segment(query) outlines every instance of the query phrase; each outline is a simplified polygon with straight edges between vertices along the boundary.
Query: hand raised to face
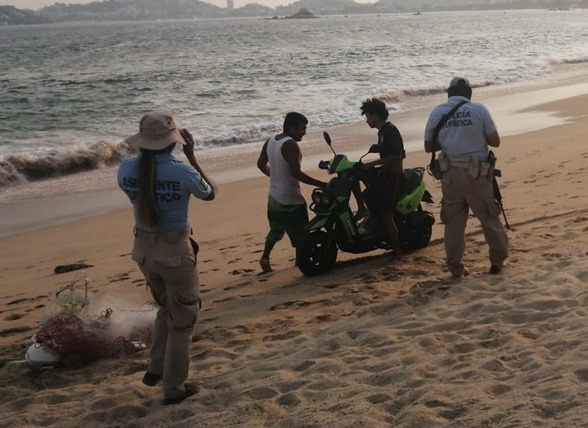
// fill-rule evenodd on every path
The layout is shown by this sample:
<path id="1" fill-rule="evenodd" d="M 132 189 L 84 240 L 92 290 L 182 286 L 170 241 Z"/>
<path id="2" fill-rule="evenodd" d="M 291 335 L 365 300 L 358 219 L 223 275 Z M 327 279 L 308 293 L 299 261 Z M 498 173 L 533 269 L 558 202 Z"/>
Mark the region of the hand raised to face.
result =
<path id="1" fill-rule="evenodd" d="M 194 153 L 194 140 L 192 134 L 185 128 L 181 128 L 180 132 L 186 144 L 183 146 L 183 150 L 186 155 L 187 156 Z"/>

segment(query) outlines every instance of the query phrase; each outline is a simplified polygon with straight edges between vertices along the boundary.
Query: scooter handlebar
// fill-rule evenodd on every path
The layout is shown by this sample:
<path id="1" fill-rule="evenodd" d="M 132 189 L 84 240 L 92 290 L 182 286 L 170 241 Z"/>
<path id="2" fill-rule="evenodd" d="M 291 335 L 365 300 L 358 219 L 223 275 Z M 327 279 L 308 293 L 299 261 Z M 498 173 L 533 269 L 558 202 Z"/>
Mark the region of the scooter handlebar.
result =
<path id="1" fill-rule="evenodd" d="M 319 169 L 328 170 L 330 167 L 330 161 L 326 161 L 323 160 L 319 161 L 318 167 Z"/>

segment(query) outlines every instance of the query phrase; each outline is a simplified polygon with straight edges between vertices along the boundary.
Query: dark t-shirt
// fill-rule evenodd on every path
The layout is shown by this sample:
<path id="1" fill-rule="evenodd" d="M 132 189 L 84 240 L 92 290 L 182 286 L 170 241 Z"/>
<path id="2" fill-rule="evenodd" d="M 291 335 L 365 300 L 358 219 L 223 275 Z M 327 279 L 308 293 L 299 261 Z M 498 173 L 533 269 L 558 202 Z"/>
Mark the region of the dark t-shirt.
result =
<path id="1" fill-rule="evenodd" d="M 378 131 L 378 143 L 381 147 L 380 155 L 380 159 L 392 155 L 398 156 L 402 159 L 406 158 L 406 155 L 402 137 L 397 127 L 389 122 L 387 122 L 382 129 Z"/>

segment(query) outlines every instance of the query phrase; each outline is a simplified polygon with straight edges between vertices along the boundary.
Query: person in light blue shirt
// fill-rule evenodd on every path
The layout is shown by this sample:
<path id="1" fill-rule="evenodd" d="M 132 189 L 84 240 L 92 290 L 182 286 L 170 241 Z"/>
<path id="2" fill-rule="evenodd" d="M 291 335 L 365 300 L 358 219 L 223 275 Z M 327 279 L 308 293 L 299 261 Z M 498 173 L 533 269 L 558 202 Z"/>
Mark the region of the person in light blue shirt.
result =
<path id="1" fill-rule="evenodd" d="M 431 113 L 425 128 L 424 147 L 427 153 L 442 151 L 447 161 L 447 167 L 441 180 L 443 197 L 440 215 L 444 225 L 444 242 L 447 266 L 453 278 L 461 278 L 468 275 L 469 271 L 463 262 L 466 245 L 465 231 L 470 209 L 480 222 L 484 236 L 489 248 L 490 274 L 497 274 L 501 272 L 508 254 L 508 237 L 499 217 L 501 209 L 495 198 L 493 184 L 495 159 L 489 147 L 499 148 L 501 142 L 496 126 L 487 108 L 479 103 L 471 102 L 472 88 L 469 81 L 463 77 L 456 77 L 451 80 L 447 93 L 448 101 L 436 107 Z M 436 139 L 435 130 L 440 123 L 442 125 Z M 444 123 L 440 122 L 444 117 L 448 119 Z M 451 117 L 446 117 L 452 112 Z"/>
<path id="2" fill-rule="evenodd" d="M 138 202 L 139 198 L 137 174 L 142 156 L 135 159 L 124 162 L 120 165 L 118 176 L 119 185 L 129 198 L 133 205 L 135 216 L 135 227 L 140 230 L 164 232 L 189 228 L 188 217 L 188 204 L 192 195 L 198 198 L 206 200 L 211 196 L 212 189 L 208 182 L 203 177 L 196 167 L 184 163 L 174 158 L 170 151 L 164 149 L 161 153 L 155 152 L 152 157 L 157 173 L 154 184 L 154 201 L 158 210 L 158 222 L 147 225 L 141 217 L 141 207 Z M 186 150 L 190 150 L 186 144 Z"/>
<path id="3" fill-rule="evenodd" d="M 164 405 L 177 404 L 198 392 L 196 383 L 185 383 L 189 373 L 191 338 L 201 305 L 198 274 L 196 268 L 198 246 L 190 237 L 192 231 L 188 222 L 188 204 L 191 196 L 207 201 L 214 200 L 215 190 L 195 158 L 193 136 L 185 129 L 178 129 L 173 114 L 163 111 L 146 113 L 141 119 L 139 132 L 125 140 L 129 146 L 141 149 L 138 158 L 120 164 L 118 175 L 118 185 L 127 195 L 134 208 L 135 224 L 132 257 L 142 272 L 159 307 L 156 318 L 148 368 L 142 380 L 147 386 L 154 386 L 163 380 Z M 189 165 L 174 158 L 172 152 L 176 144 L 181 144 Z"/>

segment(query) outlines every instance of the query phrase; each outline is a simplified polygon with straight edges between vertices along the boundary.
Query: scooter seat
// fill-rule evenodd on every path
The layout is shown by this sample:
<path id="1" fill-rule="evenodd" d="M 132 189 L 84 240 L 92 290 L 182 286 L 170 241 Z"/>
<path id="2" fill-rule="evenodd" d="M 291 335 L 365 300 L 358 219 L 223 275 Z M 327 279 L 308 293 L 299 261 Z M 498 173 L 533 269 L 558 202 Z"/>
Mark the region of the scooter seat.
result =
<path id="1" fill-rule="evenodd" d="M 405 169 L 404 174 L 405 178 L 401 193 L 402 196 L 410 192 L 414 188 L 415 188 L 422 179 L 423 172 L 421 168 L 413 168 L 411 169 Z"/>

